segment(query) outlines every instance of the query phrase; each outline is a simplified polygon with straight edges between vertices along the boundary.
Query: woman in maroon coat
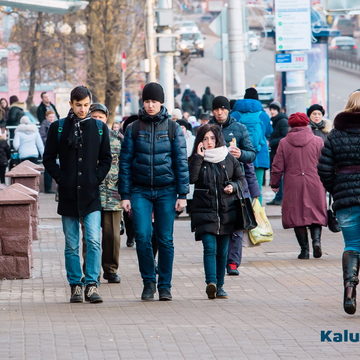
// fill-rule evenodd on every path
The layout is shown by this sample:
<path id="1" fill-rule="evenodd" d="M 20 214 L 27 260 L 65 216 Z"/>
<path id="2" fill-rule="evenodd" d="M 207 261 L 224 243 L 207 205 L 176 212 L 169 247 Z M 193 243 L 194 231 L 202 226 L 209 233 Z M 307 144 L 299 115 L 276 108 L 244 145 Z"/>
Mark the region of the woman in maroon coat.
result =
<path id="1" fill-rule="evenodd" d="M 313 250 L 313 257 L 318 258 L 322 257 L 321 244 L 321 234 L 322 226 L 327 226 L 327 217 L 326 194 L 317 172 L 317 167 L 318 161 L 323 144 L 323 140 L 319 137 L 315 136 L 309 126 L 309 118 L 303 113 L 295 113 L 290 116 L 288 122 L 291 129 L 285 138 L 281 140 L 272 165 L 270 185 L 274 192 L 278 191 L 279 186 L 282 174 L 284 177 L 284 193 L 282 205 L 282 222 L 285 229 L 293 227 L 301 249 L 298 259 L 309 259 L 309 247 L 307 227 L 309 227 L 312 240 Z"/>

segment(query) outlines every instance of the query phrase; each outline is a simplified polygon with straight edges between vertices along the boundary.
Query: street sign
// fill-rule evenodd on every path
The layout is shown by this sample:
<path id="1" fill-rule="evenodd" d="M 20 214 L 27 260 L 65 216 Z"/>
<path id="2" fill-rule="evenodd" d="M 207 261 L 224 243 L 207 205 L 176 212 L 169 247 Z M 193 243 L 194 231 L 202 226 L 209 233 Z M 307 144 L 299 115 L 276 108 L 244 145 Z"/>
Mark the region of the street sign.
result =
<path id="1" fill-rule="evenodd" d="M 276 70 L 277 71 L 281 72 L 286 71 L 290 71 L 307 70 L 308 68 L 308 61 L 307 54 L 305 53 L 295 52 L 293 53 L 276 54 L 275 58 Z"/>
<path id="2" fill-rule="evenodd" d="M 311 49 L 311 11 L 310 0 L 275 0 L 275 14 L 276 36 L 276 51 L 299 50 L 306 50 Z"/>
<path id="3" fill-rule="evenodd" d="M 210 23 L 209 27 L 217 36 L 221 36 L 222 33 L 227 33 L 227 10 L 225 7 L 218 16 Z"/>
<path id="4" fill-rule="evenodd" d="M 126 52 L 123 51 L 121 57 L 121 68 L 124 73 L 126 71 L 127 63 L 126 56 Z"/>

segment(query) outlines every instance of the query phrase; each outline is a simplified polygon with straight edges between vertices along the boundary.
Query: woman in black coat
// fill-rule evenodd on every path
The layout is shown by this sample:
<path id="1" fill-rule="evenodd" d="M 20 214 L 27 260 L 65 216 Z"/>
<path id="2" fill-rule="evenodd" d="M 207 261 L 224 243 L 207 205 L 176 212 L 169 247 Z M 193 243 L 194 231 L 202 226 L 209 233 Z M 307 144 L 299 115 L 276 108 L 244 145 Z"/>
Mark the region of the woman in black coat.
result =
<path id="1" fill-rule="evenodd" d="M 344 287 L 343 307 L 346 313 L 350 314 L 354 314 L 356 310 L 356 287 L 359 281 L 358 277 L 360 262 L 360 91 L 356 91 L 351 94 L 343 112 L 337 114 L 334 120 L 334 127 L 329 134 L 325 142 L 318 165 L 318 171 L 321 181 L 328 192 L 332 195 L 334 200 L 333 207 L 341 229 L 345 245 L 342 260 Z"/>
<path id="2" fill-rule="evenodd" d="M 202 240 L 204 249 L 203 253 L 205 276 L 207 285 L 206 290 L 209 299 L 220 298 L 227 298 L 227 294 L 223 288 L 229 240 L 235 230 L 236 216 L 236 190 L 244 176 L 243 171 L 238 161 L 229 153 L 219 126 L 207 124 L 199 128 L 195 141 L 193 152 L 189 160 L 190 182 L 195 185 L 191 211 L 191 226 L 197 240 Z"/>

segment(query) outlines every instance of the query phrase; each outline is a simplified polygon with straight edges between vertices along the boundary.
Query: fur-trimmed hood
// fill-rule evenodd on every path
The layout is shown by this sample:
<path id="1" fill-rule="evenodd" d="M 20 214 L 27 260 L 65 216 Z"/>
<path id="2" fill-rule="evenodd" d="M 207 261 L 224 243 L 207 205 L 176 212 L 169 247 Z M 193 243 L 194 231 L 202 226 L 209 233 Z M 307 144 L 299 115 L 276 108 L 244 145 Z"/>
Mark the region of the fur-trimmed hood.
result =
<path id="1" fill-rule="evenodd" d="M 20 132 L 28 134 L 32 133 L 36 133 L 38 130 L 37 126 L 34 124 L 21 124 L 16 127 L 15 132 Z"/>
<path id="2" fill-rule="evenodd" d="M 10 108 L 15 107 L 22 108 L 20 109 L 25 110 L 25 103 L 23 102 L 17 102 L 13 103 L 10 107 Z"/>
<path id="3" fill-rule="evenodd" d="M 334 120 L 334 128 L 338 130 L 356 129 L 360 129 L 360 112 L 342 112 L 338 114 L 337 114 Z"/>

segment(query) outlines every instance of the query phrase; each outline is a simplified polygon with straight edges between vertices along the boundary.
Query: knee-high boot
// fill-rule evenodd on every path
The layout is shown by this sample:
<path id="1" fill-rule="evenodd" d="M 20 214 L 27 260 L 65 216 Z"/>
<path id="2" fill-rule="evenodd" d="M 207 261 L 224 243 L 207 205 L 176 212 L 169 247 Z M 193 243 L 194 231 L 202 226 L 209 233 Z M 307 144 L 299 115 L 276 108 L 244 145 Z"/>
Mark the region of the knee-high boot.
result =
<path id="1" fill-rule="evenodd" d="M 296 236 L 296 237 L 301 248 L 301 251 L 299 255 L 298 254 L 298 259 L 309 259 L 309 248 L 308 237 L 307 228 L 305 227 L 295 227 L 294 229 Z"/>
<path id="2" fill-rule="evenodd" d="M 344 286 L 344 298 L 343 303 L 344 311 L 349 314 L 354 314 L 356 311 L 356 287 L 359 282 L 358 276 L 359 270 L 359 258 L 360 254 L 355 251 L 344 251 L 342 259 L 343 272 Z"/>
<path id="3" fill-rule="evenodd" d="M 313 254 L 314 258 L 319 258 L 322 256 L 321 243 L 321 235 L 322 229 L 321 225 L 316 224 L 312 224 L 310 227 L 311 239 L 312 237 Z"/>

